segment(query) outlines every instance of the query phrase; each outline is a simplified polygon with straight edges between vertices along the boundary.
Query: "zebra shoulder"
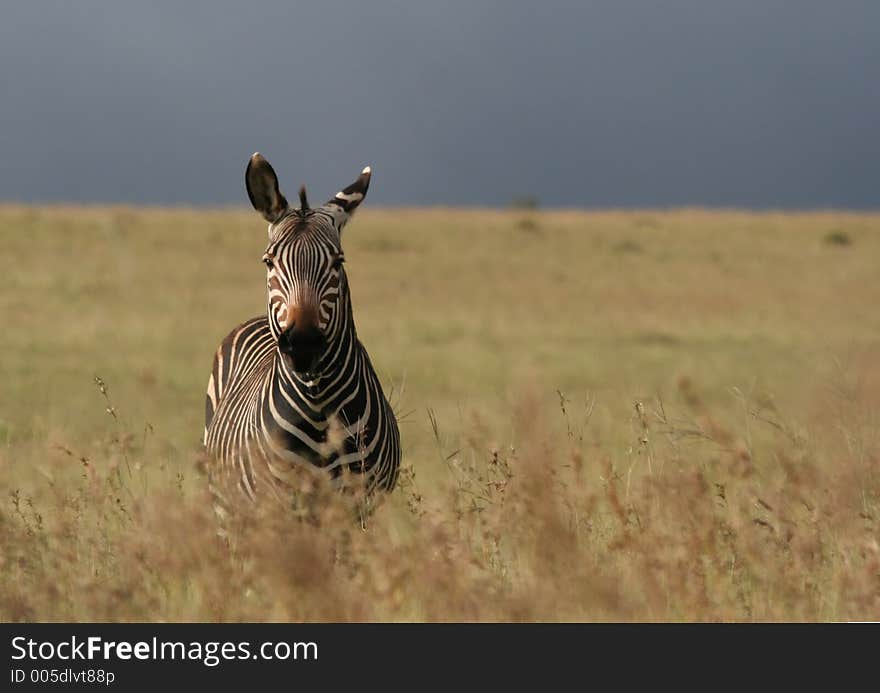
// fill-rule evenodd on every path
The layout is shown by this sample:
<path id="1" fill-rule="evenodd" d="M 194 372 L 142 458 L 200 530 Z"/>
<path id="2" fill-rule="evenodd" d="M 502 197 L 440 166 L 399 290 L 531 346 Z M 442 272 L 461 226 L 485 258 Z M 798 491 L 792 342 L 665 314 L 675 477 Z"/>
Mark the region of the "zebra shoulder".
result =
<path id="1" fill-rule="evenodd" d="M 221 342 L 215 353 L 206 393 L 206 409 L 205 430 L 209 428 L 218 405 L 236 375 L 242 372 L 242 364 L 251 361 L 254 357 L 260 358 L 276 346 L 270 330 L 267 316 L 263 315 L 249 319 L 234 328 Z"/>

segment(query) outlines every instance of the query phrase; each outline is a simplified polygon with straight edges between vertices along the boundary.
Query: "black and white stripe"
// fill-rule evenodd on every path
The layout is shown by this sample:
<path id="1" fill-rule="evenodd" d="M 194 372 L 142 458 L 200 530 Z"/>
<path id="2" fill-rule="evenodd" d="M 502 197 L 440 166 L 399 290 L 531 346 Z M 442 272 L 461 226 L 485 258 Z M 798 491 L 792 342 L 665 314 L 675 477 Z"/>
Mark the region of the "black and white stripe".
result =
<path id="1" fill-rule="evenodd" d="M 303 189 L 300 209 L 289 209 L 270 165 L 258 154 L 253 155 L 245 178 L 253 206 L 269 221 L 269 242 L 263 259 L 267 266 L 268 312 L 236 327 L 218 347 L 207 389 L 204 443 L 212 459 L 210 470 L 212 488 L 222 509 L 227 509 L 242 497 L 254 503 L 267 495 L 283 502 L 289 500 L 293 478 L 304 469 L 321 469 L 333 479 L 342 480 L 346 471 L 361 476 L 368 493 L 395 488 L 400 460 L 400 443 L 397 422 L 365 349 L 357 338 L 340 240 L 341 230 L 366 193 L 371 175 L 368 167 L 355 182 L 318 209 L 310 209 Z"/>

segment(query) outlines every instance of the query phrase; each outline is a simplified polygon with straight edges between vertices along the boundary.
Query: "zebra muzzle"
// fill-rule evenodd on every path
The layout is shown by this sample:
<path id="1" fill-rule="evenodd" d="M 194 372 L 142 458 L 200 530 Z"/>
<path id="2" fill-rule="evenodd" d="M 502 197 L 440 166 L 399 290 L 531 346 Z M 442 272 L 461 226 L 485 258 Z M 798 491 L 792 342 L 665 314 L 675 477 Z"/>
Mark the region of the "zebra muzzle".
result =
<path id="1" fill-rule="evenodd" d="M 279 351 L 288 358 L 294 370 L 299 373 L 309 372 L 314 370 L 326 346 L 326 342 L 323 333 L 315 326 L 309 326 L 300 328 L 295 325 L 279 334 L 278 345 Z"/>

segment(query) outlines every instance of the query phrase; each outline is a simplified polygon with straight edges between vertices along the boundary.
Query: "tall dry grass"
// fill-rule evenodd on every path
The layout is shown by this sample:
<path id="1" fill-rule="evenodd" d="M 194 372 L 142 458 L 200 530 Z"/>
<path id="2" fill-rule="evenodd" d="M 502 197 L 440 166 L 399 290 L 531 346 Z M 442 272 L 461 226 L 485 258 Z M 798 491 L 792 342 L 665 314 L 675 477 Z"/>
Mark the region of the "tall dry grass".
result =
<path id="1" fill-rule="evenodd" d="M 427 414 L 435 439 L 435 465 L 444 467 L 447 483 L 424 485 L 411 464 L 405 468 L 399 488 L 360 529 L 347 501 L 324 489 L 318 514 L 308 522 L 275 513 L 243 518 L 223 541 L 202 484 L 187 487 L 137 438 L 150 433 L 126 429 L 109 398 L 105 403 L 112 423 L 100 457 L 87 458 L 57 442 L 54 451 L 79 471 L 75 483 L 46 482 L 49 492 L 39 503 L 16 492 L 0 509 L 0 619 L 5 620 L 433 621 L 636 620 L 859 620 L 880 618 L 880 451 L 874 429 L 857 420 L 865 405 L 842 394 L 837 440 L 822 448 L 772 408 L 739 391 L 731 392 L 743 415 L 737 423 L 719 420 L 703 406 L 692 382 L 679 382 L 689 404 L 673 412 L 662 400 L 635 402 L 629 426 L 632 436 L 622 464 L 589 440 L 593 400 L 575 403 L 560 392 L 558 410 L 548 412 L 534 396 L 523 396 L 512 413 L 516 444 L 492 445 L 493 433 L 476 417 L 453 437 L 430 410 Z"/>

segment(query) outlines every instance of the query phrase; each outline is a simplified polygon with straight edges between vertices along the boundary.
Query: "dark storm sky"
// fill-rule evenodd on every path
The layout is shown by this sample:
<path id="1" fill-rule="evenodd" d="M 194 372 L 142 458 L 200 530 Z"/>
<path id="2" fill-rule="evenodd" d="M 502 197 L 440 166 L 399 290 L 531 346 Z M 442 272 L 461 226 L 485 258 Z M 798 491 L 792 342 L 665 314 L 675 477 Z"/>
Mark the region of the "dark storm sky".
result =
<path id="1" fill-rule="evenodd" d="M 365 163 L 373 164 L 372 204 L 505 205 L 517 196 L 534 195 L 546 206 L 660 206 L 675 205 L 880 208 L 880 2 L 876 0 L 600 0 L 524 2 L 438 0 L 170 2 L 36 1 L 5 3 L 0 15 L 0 200 L 220 204 L 246 204 L 242 174 L 249 154 L 258 149 L 273 163 L 289 196 L 304 182 L 315 199 L 324 199 L 354 178 Z"/>

